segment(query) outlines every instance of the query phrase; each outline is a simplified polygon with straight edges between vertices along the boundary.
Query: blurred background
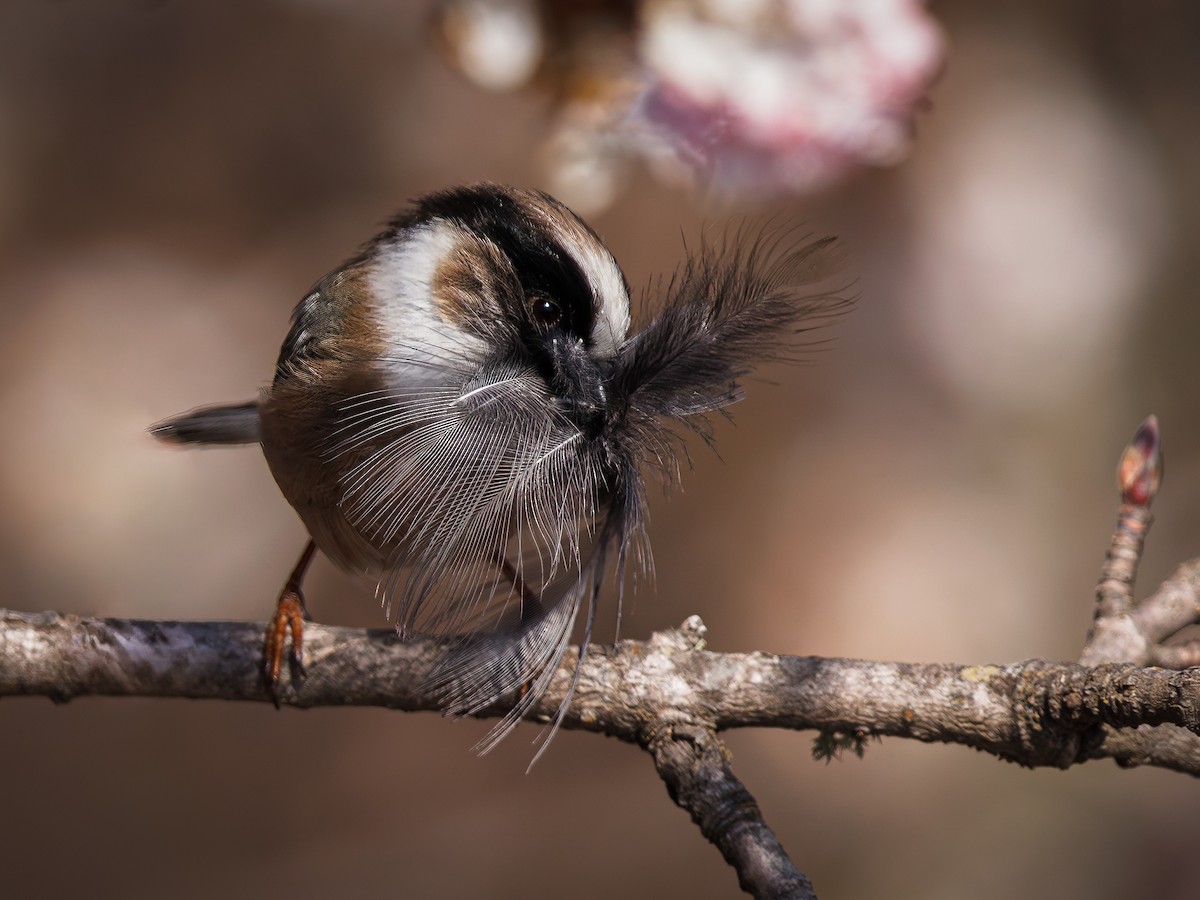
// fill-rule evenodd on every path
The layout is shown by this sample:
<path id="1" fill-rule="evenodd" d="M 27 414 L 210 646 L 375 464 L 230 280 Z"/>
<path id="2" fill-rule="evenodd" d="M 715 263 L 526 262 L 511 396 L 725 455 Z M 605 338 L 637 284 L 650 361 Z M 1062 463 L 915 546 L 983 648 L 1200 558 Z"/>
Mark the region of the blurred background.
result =
<path id="1" fill-rule="evenodd" d="M 1092 590 L 1116 510 L 1113 470 L 1122 447 L 1149 412 L 1162 422 L 1168 471 L 1140 581 L 1146 591 L 1198 549 L 1200 529 L 1200 309 L 1193 296 L 1200 279 L 1200 9 L 1187 3 L 1053 2 L 897 4 L 883 36 L 903 34 L 881 116 L 867 115 L 855 141 L 791 131 L 770 148 L 730 126 L 729 103 L 756 101 L 732 71 L 688 94 L 686 81 L 729 59 L 774 60 L 783 72 L 803 33 L 764 29 L 679 51 L 678 3 L 560 3 L 540 32 L 521 3 L 482 27 L 467 4 L 278 0 L 258 3 L 8 0 L 0 9 L 0 405 L 9 427 L 0 459 L 0 606 L 127 617 L 264 620 L 305 538 L 256 449 L 171 452 L 146 437 L 146 424 L 204 402 L 247 399 L 269 378 L 293 303 L 411 196 L 454 183 L 487 179 L 555 190 L 589 215 L 638 290 L 680 260 L 684 236 L 779 215 L 845 240 L 861 299 L 811 366 L 770 370 L 719 433 L 720 457 L 699 447 L 680 491 L 652 506 L 658 587 L 636 595 L 621 632 L 638 639 L 700 613 L 714 648 L 920 661 L 996 662 L 1077 656 L 1092 614 Z M 10 897 L 558 897 L 736 896 L 736 878 L 667 795 L 643 752 L 589 735 L 562 733 L 529 777 L 532 725 L 480 760 L 467 752 L 487 724 L 371 710 L 275 711 L 267 705 L 85 699 L 57 708 L 41 698 L 0 702 L 0 876 Z M 758 731 L 727 734 L 736 767 L 795 860 L 826 898 L 1194 898 L 1194 819 L 1200 788 L 1185 777 L 1095 763 L 1069 771 L 1025 771 L 968 750 L 888 740 L 870 745 L 865 760 L 813 763 L 810 734 Z M 324 623 L 381 625 L 370 587 L 320 561 L 307 583 L 311 611 Z M 707 21 L 755 22 L 765 3 L 708 3 Z M 727 112 L 718 140 L 696 133 L 706 100 Z M 829 86 L 834 114 L 864 99 L 845 84 Z M 648 91 L 626 63 L 641 54 Z"/>

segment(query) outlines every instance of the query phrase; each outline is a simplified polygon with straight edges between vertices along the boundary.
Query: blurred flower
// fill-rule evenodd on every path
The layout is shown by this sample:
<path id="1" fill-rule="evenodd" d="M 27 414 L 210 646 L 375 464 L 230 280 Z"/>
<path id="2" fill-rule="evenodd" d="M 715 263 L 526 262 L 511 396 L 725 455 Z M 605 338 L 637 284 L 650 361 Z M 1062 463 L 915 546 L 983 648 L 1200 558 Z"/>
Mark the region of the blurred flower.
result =
<path id="1" fill-rule="evenodd" d="M 904 157 L 911 139 L 913 110 L 942 65 L 941 35 L 916 0 L 696 0 L 688 3 L 660 0 L 647 5 L 640 50 L 648 82 L 636 112 L 674 149 L 683 163 L 708 176 L 719 188 L 735 191 L 811 190 L 826 185 L 856 164 L 888 165 Z"/>
<path id="2" fill-rule="evenodd" d="M 611 203 L 630 158 L 644 158 L 657 176 L 675 181 L 698 179 L 720 193 L 806 192 L 829 185 L 856 165 L 889 165 L 903 158 L 911 141 L 913 116 L 942 64 L 944 42 L 919 0 L 597 0 L 569 3 L 538 0 L 447 0 L 440 5 L 437 20 L 450 59 L 478 85 L 507 90 L 536 80 L 555 99 L 558 119 L 545 151 L 552 187 L 569 202 L 591 211 Z"/>

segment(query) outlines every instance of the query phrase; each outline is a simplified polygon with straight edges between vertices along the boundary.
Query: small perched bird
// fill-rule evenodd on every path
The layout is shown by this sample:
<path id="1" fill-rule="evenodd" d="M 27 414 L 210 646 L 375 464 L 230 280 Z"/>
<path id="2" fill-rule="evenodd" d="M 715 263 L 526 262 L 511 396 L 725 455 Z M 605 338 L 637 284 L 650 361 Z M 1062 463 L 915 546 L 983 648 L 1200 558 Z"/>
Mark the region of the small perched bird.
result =
<path id="1" fill-rule="evenodd" d="M 548 685 L 582 606 L 588 609 L 583 647 L 587 646 L 603 574 L 613 567 L 619 586 L 629 559 L 645 566 L 645 468 L 673 478 L 681 422 L 708 438 L 705 418 L 742 398 L 740 382 L 757 364 L 795 355 L 794 334 L 815 328 L 843 310 L 847 302 L 820 286 L 837 268 L 830 239 L 799 241 L 787 230 L 704 245 L 680 267 L 665 288 L 663 305 L 644 329 L 630 336 L 629 289 L 621 270 L 597 234 L 567 208 L 546 194 L 482 183 L 420 198 L 346 263 L 323 278 L 297 305 L 269 387 L 255 401 L 202 408 L 154 425 L 150 431 L 165 442 L 209 444 L 260 443 L 276 482 L 312 536 L 280 597 L 266 642 L 266 677 L 277 690 L 289 632 L 294 665 L 299 665 L 304 607 L 301 582 L 316 547 L 344 569 L 371 573 L 400 634 L 452 636 L 429 684 L 450 713 L 467 714 L 512 696 L 512 710 L 479 745 L 485 751 L 514 727 Z"/>

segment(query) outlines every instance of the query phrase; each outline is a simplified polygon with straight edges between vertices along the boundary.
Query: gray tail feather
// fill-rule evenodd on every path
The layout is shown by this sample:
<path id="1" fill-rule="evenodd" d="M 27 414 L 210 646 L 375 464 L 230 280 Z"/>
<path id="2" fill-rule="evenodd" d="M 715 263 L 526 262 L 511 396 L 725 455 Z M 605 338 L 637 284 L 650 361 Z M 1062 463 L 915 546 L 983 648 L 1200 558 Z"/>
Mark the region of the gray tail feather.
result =
<path id="1" fill-rule="evenodd" d="M 490 632 L 472 635 L 457 647 L 450 647 L 434 667 L 424 686 L 434 692 L 446 713 L 455 716 L 473 715 L 518 692 L 514 706 L 475 748 L 481 754 L 486 753 L 514 728 L 546 690 L 567 647 L 572 625 L 579 609 L 582 590 L 576 585 L 564 598 L 526 621 Z"/>
<path id="2" fill-rule="evenodd" d="M 202 407 L 177 416 L 160 421 L 148 429 L 151 435 L 163 442 L 185 444 L 245 444 L 260 442 L 260 425 L 259 406 L 255 400 L 243 403 Z"/>

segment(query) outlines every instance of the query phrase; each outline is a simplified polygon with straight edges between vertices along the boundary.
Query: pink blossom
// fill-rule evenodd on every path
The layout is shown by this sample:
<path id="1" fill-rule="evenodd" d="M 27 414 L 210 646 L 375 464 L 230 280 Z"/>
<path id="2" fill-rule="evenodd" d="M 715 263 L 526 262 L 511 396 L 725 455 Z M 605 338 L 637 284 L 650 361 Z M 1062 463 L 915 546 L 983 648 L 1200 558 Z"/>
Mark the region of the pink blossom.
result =
<path id="1" fill-rule="evenodd" d="M 779 189 L 807 191 L 829 184 L 855 164 L 888 165 L 904 157 L 912 138 L 913 115 L 942 64 L 943 42 L 939 30 L 918 0 L 695 0 L 687 2 L 648 2 L 639 44 L 647 82 L 632 115 L 650 137 L 667 145 L 677 162 L 710 180 L 719 190 L 761 192 Z"/>

